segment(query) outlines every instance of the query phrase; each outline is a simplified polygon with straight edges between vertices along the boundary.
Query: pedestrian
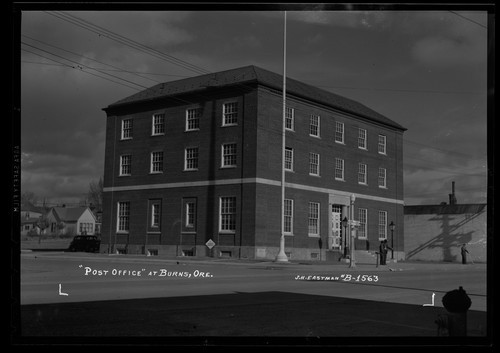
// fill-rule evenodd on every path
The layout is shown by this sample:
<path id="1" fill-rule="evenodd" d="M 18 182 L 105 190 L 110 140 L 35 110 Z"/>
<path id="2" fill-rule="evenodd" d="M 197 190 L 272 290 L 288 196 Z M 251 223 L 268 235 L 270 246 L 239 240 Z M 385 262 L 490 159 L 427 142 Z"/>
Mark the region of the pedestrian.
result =
<path id="1" fill-rule="evenodd" d="M 467 264 L 467 254 L 469 253 L 466 247 L 466 243 L 464 243 L 461 248 L 461 254 L 462 260 L 462 264 Z"/>
<path id="2" fill-rule="evenodd" d="M 391 249 L 392 251 L 392 248 L 388 246 L 387 241 L 385 238 L 384 240 L 382 240 L 379 247 L 380 257 L 380 264 L 382 265 L 386 265 L 386 261 L 387 257 L 388 249 Z"/>

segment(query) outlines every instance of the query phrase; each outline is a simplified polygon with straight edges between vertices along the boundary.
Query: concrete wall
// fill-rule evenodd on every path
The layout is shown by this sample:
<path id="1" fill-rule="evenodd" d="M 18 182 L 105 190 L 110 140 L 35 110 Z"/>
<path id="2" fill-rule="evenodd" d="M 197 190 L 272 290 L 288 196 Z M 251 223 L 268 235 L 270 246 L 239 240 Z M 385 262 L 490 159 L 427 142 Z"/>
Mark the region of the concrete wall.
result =
<path id="1" fill-rule="evenodd" d="M 405 214 L 404 218 L 405 232 L 405 251 L 407 260 L 461 262 L 461 257 L 460 248 L 463 243 L 468 243 L 467 247 L 470 254 L 469 259 L 475 262 L 486 262 L 486 206 L 480 213 L 467 214 Z"/>

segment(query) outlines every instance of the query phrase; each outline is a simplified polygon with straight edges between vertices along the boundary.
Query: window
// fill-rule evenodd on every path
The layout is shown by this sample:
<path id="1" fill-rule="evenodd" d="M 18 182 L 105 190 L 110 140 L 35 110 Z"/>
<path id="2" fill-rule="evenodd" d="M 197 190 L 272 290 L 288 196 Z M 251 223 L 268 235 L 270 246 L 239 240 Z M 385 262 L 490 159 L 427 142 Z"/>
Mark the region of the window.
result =
<path id="1" fill-rule="evenodd" d="M 379 221 L 378 230 L 379 240 L 387 239 L 387 212 L 385 211 L 379 211 L 378 215 Z"/>
<path id="2" fill-rule="evenodd" d="M 367 140 L 366 134 L 366 130 L 360 128 L 358 134 L 358 148 L 363 149 L 367 149 L 367 143 L 366 138 Z"/>
<path id="3" fill-rule="evenodd" d="M 117 227 L 117 231 L 120 232 L 128 232 L 129 230 L 130 205 L 130 203 L 128 202 L 118 202 L 118 212 Z"/>
<path id="4" fill-rule="evenodd" d="M 199 124 L 201 113 L 201 109 L 199 108 L 192 108 L 186 110 L 186 131 L 190 131 L 199 130 Z"/>
<path id="5" fill-rule="evenodd" d="M 151 155 L 151 163 L 150 172 L 153 173 L 162 173 L 163 171 L 163 153 L 164 152 L 161 151 L 157 152 L 152 152 Z"/>
<path id="6" fill-rule="evenodd" d="M 290 107 L 286 107 L 285 114 L 285 129 L 293 131 L 294 129 L 294 109 Z"/>
<path id="7" fill-rule="evenodd" d="M 182 221 L 182 232 L 189 233 L 195 233 L 197 226 L 197 199 L 192 197 L 187 198 L 182 198 L 182 209 L 181 211 L 182 215 L 181 217 Z"/>
<path id="8" fill-rule="evenodd" d="M 237 146 L 234 142 L 229 144 L 223 144 L 222 147 L 222 167 L 236 167 L 237 163 L 237 157 L 236 150 Z"/>
<path id="9" fill-rule="evenodd" d="M 93 234 L 94 228 L 92 223 L 80 223 L 79 225 L 80 229 L 79 227 L 80 234 Z"/>
<path id="10" fill-rule="evenodd" d="M 320 159 L 319 154 L 313 153 L 311 151 L 310 156 L 310 169 L 309 174 L 312 175 L 319 176 L 319 164 L 320 162 L 319 157 Z"/>
<path id="11" fill-rule="evenodd" d="M 165 114 L 154 114 L 153 116 L 152 129 L 152 135 L 163 135 L 165 132 Z"/>
<path id="12" fill-rule="evenodd" d="M 319 215 L 320 203 L 310 202 L 309 205 L 309 209 L 308 230 L 308 235 L 311 236 L 318 236 L 319 234 Z"/>
<path id="13" fill-rule="evenodd" d="M 158 200 L 154 200 L 152 201 L 151 202 L 151 210 L 150 217 L 151 215 L 150 223 L 150 227 L 153 228 L 159 229 L 160 227 L 161 207 L 160 201 Z"/>
<path id="14" fill-rule="evenodd" d="M 360 223 L 357 234 L 359 238 L 366 238 L 367 236 L 367 209 L 362 208 L 358 208 L 358 220 Z"/>
<path id="15" fill-rule="evenodd" d="M 289 171 L 293 171 L 293 153 L 294 153 L 292 148 L 286 147 L 285 150 L 285 167 L 284 165 L 285 170 Z"/>
<path id="16" fill-rule="evenodd" d="M 335 124 L 335 142 L 344 144 L 344 125 L 342 122 L 338 122 L 338 120 Z"/>
<path id="17" fill-rule="evenodd" d="M 126 176 L 131 175 L 131 155 L 124 155 L 120 156 L 120 176 Z"/>
<path id="18" fill-rule="evenodd" d="M 358 172 L 358 183 L 361 184 L 367 184 L 367 168 L 366 164 L 359 163 Z"/>
<path id="19" fill-rule="evenodd" d="M 343 181 L 344 179 L 344 160 L 339 158 L 335 158 L 335 179 Z"/>
<path id="20" fill-rule="evenodd" d="M 132 137 L 133 120 L 131 119 L 125 119 L 123 120 L 122 120 L 121 139 L 131 139 Z"/>
<path id="21" fill-rule="evenodd" d="M 185 164 L 184 169 L 187 171 L 198 170 L 198 165 L 199 151 L 198 147 L 193 147 L 189 148 L 185 148 Z"/>
<path id="22" fill-rule="evenodd" d="M 310 117 L 310 136 L 319 137 L 320 137 L 320 116 L 312 114 Z"/>
<path id="23" fill-rule="evenodd" d="M 237 125 L 238 111 L 238 107 L 237 102 L 229 102 L 231 103 L 227 103 L 223 104 L 223 126 L 228 126 Z"/>
<path id="24" fill-rule="evenodd" d="M 386 154 L 386 136 L 382 135 L 378 135 L 378 153 L 381 154 Z"/>
<path id="25" fill-rule="evenodd" d="M 381 188 L 386 188 L 386 169 L 384 168 L 379 168 L 378 177 L 378 186 Z"/>
<path id="26" fill-rule="evenodd" d="M 219 228 L 220 232 L 227 233 L 235 233 L 236 229 L 236 197 L 220 197 L 220 208 L 219 217 L 220 219 L 219 224 Z"/>
<path id="27" fill-rule="evenodd" d="M 195 202 L 186 202 L 185 205 L 185 228 L 189 229 L 193 229 L 195 228 L 196 210 L 196 206 Z"/>
<path id="28" fill-rule="evenodd" d="M 293 200 L 289 199 L 285 199 L 284 202 L 284 233 L 288 234 L 292 234 L 293 232 Z"/>

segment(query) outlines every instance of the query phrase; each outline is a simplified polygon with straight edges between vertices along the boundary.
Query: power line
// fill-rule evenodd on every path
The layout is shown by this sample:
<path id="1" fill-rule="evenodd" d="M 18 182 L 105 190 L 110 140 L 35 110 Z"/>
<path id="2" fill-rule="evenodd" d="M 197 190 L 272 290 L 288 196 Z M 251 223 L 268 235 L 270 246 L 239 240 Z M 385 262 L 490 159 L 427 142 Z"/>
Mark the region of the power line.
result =
<path id="1" fill-rule="evenodd" d="M 85 56 L 82 54 L 76 53 L 57 46 L 50 44 L 34 38 L 25 35 L 21 35 L 24 37 L 29 39 L 40 43 L 53 48 L 69 53 L 78 57 L 81 57 L 85 59 L 89 60 L 114 68 L 118 72 L 125 72 L 127 71 L 123 69 L 113 65 L 105 63 L 89 57 Z M 126 73 L 131 73 L 137 76 L 157 83 L 161 83 L 162 82 L 146 77 L 142 76 L 136 73 L 130 72 L 130 71 Z M 99 69 L 105 71 L 111 71 L 109 70 Z"/>
<path id="2" fill-rule="evenodd" d="M 62 12 L 50 13 L 52 12 L 45 12 L 48 14 L 92 32 L 133 48 L 142 52 L 156 57 L 160 59 L 164 60 L 188 70 L 200 74 L 211 73 L 207 70 L 170 55 L 166 54 L 155 49 L 142 44 L 124 36 L 120 35 L 105 28 L 91 23 L 76 16 Z"/>
<path id="3" fill-rule="evenodd" d="M 20 49 L 22 50 L 41 57 L 55 62 L 60 64 L 63 66 L 74 69 L 81 69 L 78 71 L 101 78 L 114 83 L 119 84 L 126 87 L 131 88 L 135 90 L 140 90 L 140 89 L 128 85 L 121 82 L 115 81 L 106 77 L 99 75 L 90 72 L 84 71 L 82 67 L 76 67 L 59 61 L 49 57 L 44 56 L 38 53 L 30 51 L 26 49 Z M 65 59 L 63 60 L 71 61 L 67 59 L 59 56 L 58 57 Z M 49 54 L 54 55 L 54 54 L 49 53 Z"/>

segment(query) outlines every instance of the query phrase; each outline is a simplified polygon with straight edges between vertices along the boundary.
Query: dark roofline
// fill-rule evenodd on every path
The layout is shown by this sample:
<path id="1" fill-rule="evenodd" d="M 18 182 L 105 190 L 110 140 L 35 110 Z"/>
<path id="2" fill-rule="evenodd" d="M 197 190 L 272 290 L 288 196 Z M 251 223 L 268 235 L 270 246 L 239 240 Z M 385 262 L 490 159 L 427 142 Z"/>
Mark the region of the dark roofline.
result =
<path id="1" fill-rule="evenodd" d="M 404 206 L 404 215 L 432 214 L 466 214 L 479 213 L 483 212 L 487 205 L 487 204 L 482 203 L 480 204 L 456 204 L 452 205 L 448 204 L 432 205 L 418 205 Z"/>
<path id="2" fill-rule="evenodd" d="M 244 87 L 248 84 L 256 83 L 277 90 L 282 90 L 282 75 L 261 68 L 253 65 L 182 79 L 161 83 L 122 99 L 102 109 L 109 115 L 111 111 L 129 106 L 148 103 L 164 99 L 182 100 L 178 97 L 184 95 L 205 92 L 209 89 L 239 86 Z M 407 129 L 390 119 L 358 102 L 317 87 L 313 86 L 291 78 L 287 77 L 287 94 L 326 106 L 345 113 L 403 131 Z M 176 93 L 160 93 L 164 88 L 176 91 Z M 190 81 L 192 89 L 186 89 Z M 225 82 L 217 82 L 218 78 Z"/>

